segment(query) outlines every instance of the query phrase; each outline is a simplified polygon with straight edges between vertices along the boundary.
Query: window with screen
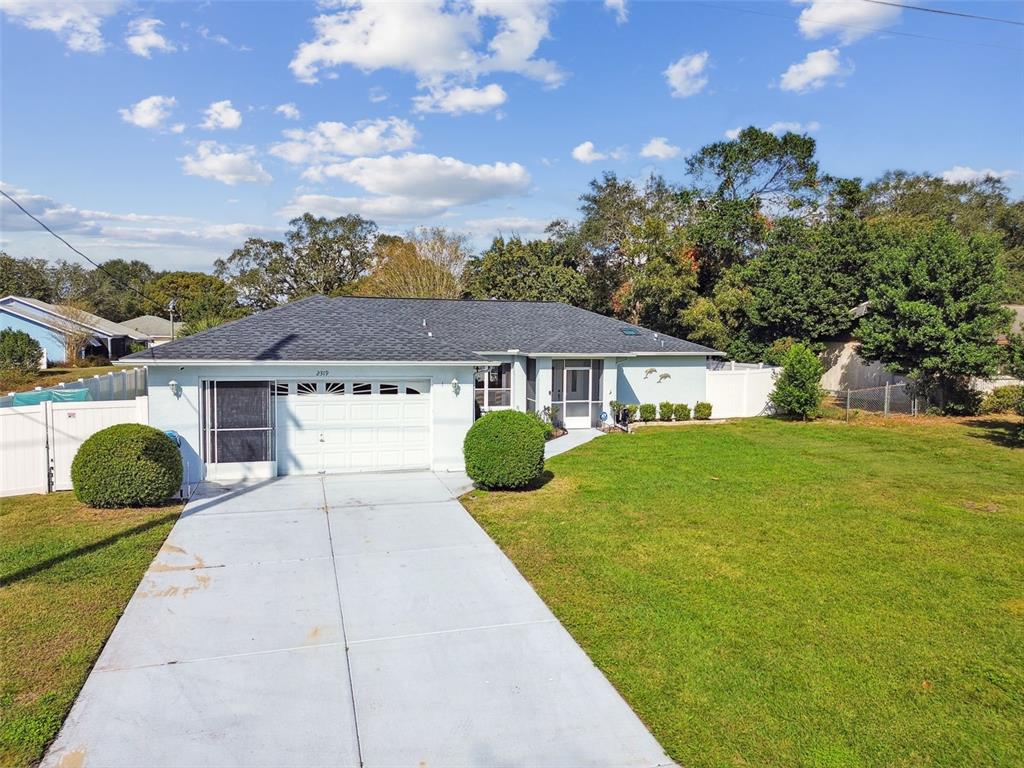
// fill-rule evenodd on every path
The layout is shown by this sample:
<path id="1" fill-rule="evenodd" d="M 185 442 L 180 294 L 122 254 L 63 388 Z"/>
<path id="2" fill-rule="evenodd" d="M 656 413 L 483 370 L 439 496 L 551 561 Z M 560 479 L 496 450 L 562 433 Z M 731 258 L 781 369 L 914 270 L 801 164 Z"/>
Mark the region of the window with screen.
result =
<path id="1" fill-rule="evenodd" d="M 274 431 L 272 402 L 277 386 L 269 381 L 213 381 L 204 383 L 204 395 L 203 410 L 205 460 L 209 463 L 263 462 L 273 460 L 273 449 Z"/>

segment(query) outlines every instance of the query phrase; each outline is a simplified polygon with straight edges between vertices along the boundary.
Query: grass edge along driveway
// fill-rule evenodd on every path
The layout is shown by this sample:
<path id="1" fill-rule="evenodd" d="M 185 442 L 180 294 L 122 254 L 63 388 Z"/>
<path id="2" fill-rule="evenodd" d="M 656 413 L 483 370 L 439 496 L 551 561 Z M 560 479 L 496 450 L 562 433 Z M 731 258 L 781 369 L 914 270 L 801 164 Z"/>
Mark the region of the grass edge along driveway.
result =
<path id="1" fill-rule="evenodd" d="M 0 711 L 0 766 L 25 766 L 34 764 L 55 736 L 120 615 L 181 510 L 181 505 L 122 510 L 95 510 L 78 503 L 72 492 L 0 498 Z"/>
<path id="2" fill-rule="evenodd" d="M 676 761 L 685 766 L 999 766 L 1024 764 L 1024 449 L 1010 447 L 1011 422 L 924 420 L 876 424 L 798 423 L 753 419 L 708 429 L 677 428 L 603 437 L 547 463 L 554 477 L 536 490 L 513 493 L 471 491 L 462 501 L 524 574 Z"/>

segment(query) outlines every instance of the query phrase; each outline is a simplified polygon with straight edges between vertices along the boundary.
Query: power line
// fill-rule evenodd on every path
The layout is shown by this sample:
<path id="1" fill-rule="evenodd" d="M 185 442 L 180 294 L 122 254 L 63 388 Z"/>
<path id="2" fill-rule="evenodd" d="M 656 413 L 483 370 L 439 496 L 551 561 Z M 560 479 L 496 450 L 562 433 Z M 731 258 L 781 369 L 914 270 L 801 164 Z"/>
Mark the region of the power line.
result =
<path id="1" fill-rule="evenodd" d="M 139 290 L 122 282 L 110 272 L 101 265 L 94 261 L 60 235 L 53 230 L 45 223 L 30 212 L 17 200 L 1 188 L 0 193 L 9 200 L 26 215 L 37 223 L 46 231 L 55 237 L 70 249 L 108 277 L 117 285 L 136 294 L 158 308 L 162 311 L 167 309 L 153 299 L 147 296 Z"/>
<path id="2" fill-rule="evenodd" d="M 890 35 L 949 43 L 1022 52 L 1024 48 L 993 43 L 988 43 L 947 38 L 876 27 L 861 26 L 831 22 L 804 21 L 810 23 L 832 27 L 838 27 L 873 33 L 884 33 Z M 739 7 L 735 5 L 720 5 L 716 3 L 698 1 L 693 4 L 725 11 L 737 12 L 779 19 L 794 23 L 798 21 L 798 17 L 784 14 L 780 14 Z"/>
<path id="3" fill-rule="evenodd" d="M 967 13 L 913 5 L 905 4 L 888 0 L 862 0 L 865 2 L 880 5 L 950 16 L 1000 23 L 1019 26 L 1024 26 L 1024 22 L 1020 21 L 1002 18 L 985 16 Z"/>

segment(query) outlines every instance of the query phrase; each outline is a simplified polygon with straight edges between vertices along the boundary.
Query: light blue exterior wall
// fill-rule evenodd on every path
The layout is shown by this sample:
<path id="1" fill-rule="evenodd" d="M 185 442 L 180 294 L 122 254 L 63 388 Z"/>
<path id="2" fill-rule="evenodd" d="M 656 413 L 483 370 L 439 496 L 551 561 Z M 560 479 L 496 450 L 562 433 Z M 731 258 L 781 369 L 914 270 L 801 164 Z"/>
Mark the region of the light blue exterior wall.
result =
<path id="1" fill-rule="evenodd" d="M 36 340 L 45 351 L 47 359 L 51 361 L 61 363 L 65 362 L 65 350 L 62 333 L 57 339 L 59 332 L 39 323 L 34 322 L 12 314 L 0 306 L 0 328 L 10 328 L 28 333 L 32 338 Z"/>
<path id="2" fill-rule="evenodd" d="M 646 357 L 622 358 L 618 360 L 617 399 L 623 403 L 634 404 L 652 403 L 656 405 L 662 402 L 683 403 L 693 406 L 697 401 L 707 401 L 707 383 L 706 356 L 673 357 L 652 355 Z"/>

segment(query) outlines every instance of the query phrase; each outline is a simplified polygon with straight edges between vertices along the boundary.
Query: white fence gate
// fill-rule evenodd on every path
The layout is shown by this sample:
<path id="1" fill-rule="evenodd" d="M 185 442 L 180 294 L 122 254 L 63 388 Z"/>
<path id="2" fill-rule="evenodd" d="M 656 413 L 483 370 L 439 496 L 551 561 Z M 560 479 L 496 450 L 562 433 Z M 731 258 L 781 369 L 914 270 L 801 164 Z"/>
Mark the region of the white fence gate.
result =
<path id="1" fill-rule="evenodd" d="M 776 372 L 781 369 L 775 367 L 751 365 L 731 364 L 735 367 L 725 367 L 716 370 L 708 369 L 706 373 L 706 389 L 708 400 L 712 406 L 712 418 L 736 418 L 762 415 L 770 412 L 769 395 L 774 391 Z"/>
<path id="2" fill-rule="evenodd" d="M 89 402 L 43 402 L 35 405 L 0 408 L 0 497 L 71 489 L 71 463 L 82 442 L 97 431 L 119 423 L 148 423 L 148 397 L 139 397 L 132 400 Z"/>

